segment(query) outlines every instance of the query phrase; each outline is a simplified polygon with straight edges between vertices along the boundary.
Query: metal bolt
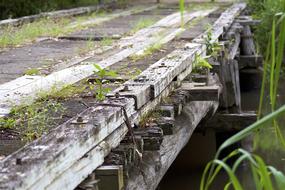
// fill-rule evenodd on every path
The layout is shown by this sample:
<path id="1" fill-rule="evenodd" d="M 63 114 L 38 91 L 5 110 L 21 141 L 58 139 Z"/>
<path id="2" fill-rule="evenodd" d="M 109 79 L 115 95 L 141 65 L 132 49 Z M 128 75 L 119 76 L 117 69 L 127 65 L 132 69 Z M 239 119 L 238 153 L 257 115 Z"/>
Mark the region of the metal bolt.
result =
<path id="1" fill-rule="evenodd" d="M 17 158 L 16 161 L 16 165 L 22 165 L 22 159 L 21 158 Z"/>
<path id="2" fill-rule="evenodd" d="M 76 122 L 81 123 L 83 123 L 84 119 L 83 121 L 83 117 L 79 116 L 76 121 Z"/>
<path id="3" fill-rule="evenodd" d="M 116 92 L 115 94 L 115 98 L 119 98 L 120 96 L 119 92 Z"/>
<path id="4" fill-rule="evenodd" d="M 123 91 L 129 91 L 129 89 L 128 85 L 125 85 L 123 89 Z"/>

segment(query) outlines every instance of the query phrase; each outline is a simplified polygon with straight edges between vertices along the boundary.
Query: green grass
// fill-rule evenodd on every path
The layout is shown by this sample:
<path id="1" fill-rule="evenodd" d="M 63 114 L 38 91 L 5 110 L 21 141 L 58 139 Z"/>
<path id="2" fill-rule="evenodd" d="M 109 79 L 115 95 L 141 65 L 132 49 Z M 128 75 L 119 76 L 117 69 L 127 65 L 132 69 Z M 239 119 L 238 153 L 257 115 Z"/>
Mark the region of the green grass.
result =
<path id="1" fill-rule="evenodd" d="M 263 68 L 263 78 L 261 90 L 260 101 L 258 112 L 258 121 L 241 131 L 224 142 L 219 148 L 214 159 L 206 167 L 203 174 L 200 186 L 200 190 L 208 190 L 218 174 L 223 170 L 228 174 L 228 182 L 223 189 L 245 190 L 249 188 L 243 186 L 236 173 L 239 167 L 243 163 L 247 163 L 249 169 L 253 184 L 256 190 L 283 190 L 285 186 L 284 166 L 284 161 L 282 161 L 285 149 L 284 126 L 285 104 L 279 100 L 279 96 L 285 96 L 278 91 L 284 86 L 280 82 L 280 78 L 282 71 L 282 66 L 284 58 L 285 32 L 285 0 L 278 0 L 274 2 L 266 0 L 262 1 L 250 0 L 251 5 L 255 5 L 253 9 L 261 9 L 254 12 L 266 15 L 271 15 L 271 17 L 265 19 L 257 31 L 269 31 L 266 35 L 260 36 L 256 39 L 262 39 L 262 43 L 266 42 L 266 56 Z M 226 148 L 251 135 L 254 135 L 254 149 L 260 153 L 261 151 L 265 152 L 265 156 L 250 153 L 242 149 L 236 150 L 224 158 L 220 159 L 220 153 Z M 281 162 L 281 171 L 265 163 L 264 158 L 268 159 L 267 162 L 273 163 L 278 166 L 275 162 Z M 235 157 L 234 165 L 227 165 L 228 160 Z M 282 152 L 278 155 L 269 154 L 272 152 Z M 271 21 L 271 26 L 268 25 L 267 21 Z M 279 7 L 277 8 L 275 2 L 278 2 Z"/>
<path id="2" fill-rule="evenodd" d="M 17 106 L 13 107 L 9 116 L 4 118 L 0 118 L 0 129 L 11 129 L 16 131 L 19 133 L 19 137 L 24 141 L 29 142 L 38 138 L 49 131 L 54 126 L 58 126 L 58 120 L 62 119 L 65 109 L 62 104 L 60 100 L 65 100 L 78 95 L 84 91 L 86 87 L 82 85 L 78 86 L 66 85 L 62 90 L 58 90 L 55 86 L 50 91 L 46 92 L 40 92 L 38 95 L 39 98 L 33 104 L 29 105 L 25 105 Z"/>
<path id="3" fill-rule="evenodd" d="M 35 68 L 30 68 L 32 69 L 29 69 L 25 71 L 25 75 L 39 75 L 40 73 L 39 69 Z"/>
<path id="4" fill-rule="evenodd" d="M 99 11 L 101 12 L 96 12 L 86 16 L 81 16 L 69 18 L 51 19 L 47 18 L 43 18 L 38 21 L 22 25 L 18 27 L 10 26 L 5 27 L 1 29 L 0 42 L 0 48 L 14 47 L 22 45 L 28 43 L 32 42 L 40 37 L 56 37 L 68 34 L 72 32 L 87 28 L 93 24 L 87 26 L 79 24 L 84 22 L 97 17 L 103 16 L 107 13 L 104 11 Z M 69 27 L 69 23 L 79 23 L 74 27 Z"/>
<path id="5" fill-rule="evenodd" d="M 157 43 L 151 45 L 151 46 L 144 50 L 144 52 L 142 54 L 138 55 L 135 54 L 130 56 L 130 59 L 134 61 L 137 61 L 143 59 L 148 56 L 152 55 L 154 52 L 159 51 L 162 47 L 162 45 L 159 40 Z"/>
<path id="6" fill-rule="evenodd" d="M 131 31 L 132 34 L 142 29 L 152 25 L 156 22 L 155 21 L 154 19 L 140 19 L 135 25 Z"/>
<path id="7" fill-rule="evenodd" d="M 111 38 L 106 37 L 104 38 L 100 41 L 100 45 L 104 47 L 109 46 L 111 46 L 114 40 Z"/>
<path id="8" fill-rule="evenodd" d="M 23 25 L 20 27 L 15 27 L 11 26 L 4 28 L 0 37 L 0 48 L 13 47 L 26 43 L 30 42 L 41 36 L 49 36 L 54 37 L 58 36 L 62 34 L 68 33 L 69 30 L 64 27 L 65 26 L 69 23 L 68 19 L 53 20 L 51 19 L 42 19 L 39 21 Z"/>
<path id="9" fill-rule="evenodd" d="M 190 4 L 185 7 L 185 10 L 189 12 L 194 11 L 201 10 L 205 10 L 210 9 L 218 5 L 221 5 L 213 2 L 204 2 L 194 3 L 194 2 Z"/>
<path id="10" fill-rule="evenodd" d="M 236 190 L 246 190 L 247 188 L 242 187 L 240 182 L 237 177 L 235 173 L 242 162 L 246 160 L 249 162 L 256 187 L 257 190 L 261 190 L 264 189 L 269 190 L 273 190 L 273 184 L 276 183 L 282 187 L 277 190 L 282 190 L 283 186 L 285 183 L 285 176 L 281 172 L 270 166 L 267 166 L 261 158 L 257 155 L 248 153 L 244 150 L 240 149 L 234 151 L 223 159 L 218 159 L 222 150 L 240 141 L 246 137 L 250 136 L 258 130 L 262 129 L 269 121 L 273 121 L 277 118 L 285 114 L 285 105 L 272 113 L 264 117 L 255 123 L 243 130 L 238 133 L 227 140 L 220 146 L 215 156 L 215 159 L 207 165 L 204 171 L 201 182 L 200 186 L 200 190 L 208 190 L 218 174 L 223 168 L 229 176 L 229 181 L 226 186 L 232 186 Z M 239 156 L 231 168 L 226 161 L 235 156 Z M 271 175 L 276 179 L 274 183 Z"/>
<path id="11" fill-rule="evenodd" d="M 36 102 L 31 105 L 27 106 L 17 106 L 13 108 L 8 118 L 0 118 L 1 129 L 11 129 L 16 131 L 19 133 L 19 137 L 24 141 L 30 142 L 31 141 L 42 136 L 42 135 L 50 130 L 52 126 L 56 124 L 56 119 L 60 119 L 64 110 L 61 103 L 59 103 L 53 100 L 47 100 L 41 101 Z"/>

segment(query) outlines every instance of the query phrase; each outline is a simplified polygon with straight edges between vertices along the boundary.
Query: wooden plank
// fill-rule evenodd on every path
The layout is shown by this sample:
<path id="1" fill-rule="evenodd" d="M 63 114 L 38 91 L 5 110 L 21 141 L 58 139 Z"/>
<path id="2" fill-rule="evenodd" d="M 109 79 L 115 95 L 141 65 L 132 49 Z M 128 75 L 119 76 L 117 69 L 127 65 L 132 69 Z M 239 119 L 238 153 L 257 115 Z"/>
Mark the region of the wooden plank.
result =
<path id="1" fill-rule="evenodd" d="M 209 128 L 213 128 L 218 131 L 238 131 L 243 129 L 254 123 L 257 119 L 257 116 L 255 112 L 251 112 L 231 113 L 223 113 L 221 112 L 216 114 L 215 113 L 214 117 L 209 120 L 203 127 Z"/>
<path id="2" fill-rule="evenodd" d="M 28 85 L 34 81 L 39 79 L 43 77 L 41 76 L 32 76 L 26 75 L 21 77 L 20 77 L 14 80 L 0 85 L 0 91 L 3 93 L 7 91 L 15 90 L 16 89 L 22 86 L 24 86 Z"/>
<path id="3" fill-rule="evenodd" d="M 123 11 L 121 10 L 114 13 L 108 14 L 108 16 L 100 17 L 96 17 L 95 19 L 91 19 L 83 22 L 79 22 L 77 21 L 72 23 L 67 26 L 67 28 L 75 28 L 79 26 L 97 25 L 102 23 L 119 17 L 128 16 L 132 14 L 136 14 L 145 11 L 149 11 L 157 8 L 158 6 L 159 5 L 154 5 L 152 6 L 146 7 L 144 6 L 132 8 L 128 10 Z"/>
<path id="4" fill-rule="evenodd" d="M 61 175 L 86 153 L 112 133 L 117 128 L 124 123 L 124 117 L 121 108 L 115 107 L 97 106 L 95 107 L 91 107 L 80 114 L 86 122 L 80 123 L 76 123 L 74 118 L 63 124 L 45 136 L 37 140 L 30 145 L 13 154 L 0 162 L 1 171 L 0 188 L 9 189 L 43 189 L 55 183 L 55 180 L 60 178 Z M 119 99 L 110 99 L 105 103 L 114 104 L 120 104 L 125 106 L 128 115 L 133 115 L 134 111 L 134 99 L 121 98 Z M 21 165 L 15 165 L 15 159 L 21 159 Z M 59 182 L 58 186 L 64 184 L 63 182 Z"/>
<path id="5" fill-rule="evenodd" d="M 243 30 L 241 34 L 242 35 L 241 44 L 241 55 L 256 55 L 256 51 L 254 42 L 253 37 L 249 37 L 253 35 L 252 34 L 250 26 L 246 25 Z"/>
<path id="6" fill-rule="evenodd" d="M 166 57 L 160 60 L 141 73 L 137 78 L 132 81 L 128 81 L 127 84 L 130 85 L 147 84 L 151 86 L 152 90 L 151 98 L 155 98 L 172 82 L 172 80 L 188 67 L 192 67 L 192 62 L 194 59 L 195 55 L 200 55 L 202 51 L 205 51 L 205 46 L 201 44 L 197 44 L 191 43 L 191 46 L 182 50 L 176 50 L 171 53 Z"/>
<path id="7" fill-rule="evenodd" d="M 130 85 L 125 85 L 120 87 L 116 89 L 111 93 L 108 94 L 107 97 L 123 96 L 124 97 L 131 97 L 135 99 L 136 106 L 135 106 L 137 110 L 150 101 L 151 97 L 150 96 L 151 92 L 150 85 L 146 85 L 143 84 L 141 85 L 134 86 Z"/>
<path id="8" fill-rule="evenodd" d="M 93 12 L 99 9 L 106 8 L 116 1 L 117 0 L 112 0 L 111 2 L 95 6 L 82 7 L 70 9 L 54 11 L 52 12 L 44 12 L 36 15 L 26 16 L 14 19 L 8 19 L 0 21 L 0 27 L 3 27 L 11 25 L 16 26 L 17 26 L 21 25 L 25 23 L 29 23 L 33 22 L 42 18 L 48 18 L 46 17 L 53 18 L 61 18 L 65 17 L 74 16 L 80 15 L 88 13 Z"/>
<path id="9" fill-rule="evenodd" d="M 210 101 L 204 102 L 200 101 L 198 102 L 191 102 L 186 105 L 184 110 L 181 116 L 177 118 L 175 124 L 178 131 L 170 136 L 164 136 L 160 151 L 145 152 L 143 162 L 130 173 L 129 178 L 126 182 L 126 190 L 138 190 L 145 189 L 152 190 L 156 189 L 159 183 L 181 150 L 187 143 L 196 127 L 200 121 L 210 109 L 217 109 L 217 104 Z"/>
<path id="10" fill-rule="evenodd" d="M 78 115 L 83 118 L 83 122 L 76 122 L 76 117 L 66 123 L 58 127 L 45 136 L 41 138 L 1 161 L 0 166 L 2 170 L 0 174 L 0 188 L 9 189 L 13 188 L 20 189 L 73 189 L 96 168 L 103 163 L 104 157 L 110 152 L 111 148 L 118 145 L 128 131 L 127 127 L 123 124 L 125 119 L 120 109 L 107 106 L 93 106 Z M 126 108 L 132 122 L 137 122 L 141 115 L 155 108 L 158 103 L 172 91 L 175 89 L 180 81 L 166 80 L 169 81 L 168 85 L 152 100 L 142 107 L 137 111 L 134 110 L 135 106 L 135 100 L 131 98 L 108 99 L 107 103 L 123 104 Z M 169 73 L 171 79 L 175 75 L 182 80 L 186 77 L 185 72 L 189 72 L 186 67 L 192 64 L 185 62 L 186 54 L 193 48 L 201 47 L 202 51 L 206 51 L 200 43 L 197 47 L 196 43 L 195 46 L 181 50 L 174 51 L 174 53 L 178 51 L 184 55 L 178 58 L 172 57 L 173 64 L 169 61 L 173 53 L 165 59 L 170 62 L 164 63 L 171 68 Z M 191 111 L 198 113 L 207 114 L 200 106 Z M 166 163 L 166 167 L 162 173 L 164 173 L 172 161 Z M 21 160 L 21 164 L 16 165 L 15 160 Z M 188 55 L 189 61 L 194 57 Z M 179 66 L 177 60 L 184 66 Z M 205 105 L 212 105 L 208 103 Z M 185 64 L 182 64 L 183 60 Z"/>
<path id="11" fill-rule="evenodd" d="M 237 58 L 237 60 L 239 64 L 239 69 L 242 69 L 246 67 L 255 67 L 253 68 L 261 67 L 263 62 L 263 56 L 259 55 L 239 55 Z"/>
<path id="12" fill-rule="evenodd" d="M 250 16 L 240 16 L 234 21 L 244 26 L 246 25 L 255 26 L 260 24 L 261 22 L 261 20 L 256 20 L 254 19 Z"/>
<path id="13" fill-rule="evenodd" d="M 62 89 L 64 86 L 68 85 L 73 84 L 93 74 L 94 69 L 93 64 L 86 64 L 78 65 L 55 72 L 47 76 L 35 81 L 27 86 L 22 86 L 16 89 L 0 95 L 0 106 L 8 108 L 17 105 L 24 104 L 22 103 L 28 104 L 32 103 L 36 99 L 39 92 L 47 92 L 54 88 L 58 90 Z M 148 35 L 141 35 L 141 31 L 139 31 L 132 37 L 123 39 L 119 43 L 122 49 L 120 52 L 105 59 L 98 63 L 102 68 L 106 68 L 113 64 L 114 64 L 143 49 L 151 46 L 157 42 L 157 38 L 155 37 L 155 33 L 165 31 L 161 35 L 169 38 L 164 38 L 165 42 L 173 39 L 171 33 L 167 33 L 168 29 L 174 27 L 178 27 L 180 22 L 180 16 L 177 12 L 162 19 L 156 24 L 147 28 L 141 30 L 148 30 Z M 186 15 L 185 20 L 190 20 L 197 16 L 196 12 Z M 175 35 L 176 34 L 177 30 L 174 30 Z M 204 14 L 200 10 L 199 13 Z M 124 42 L 128 42 L 127 44 Z M 213 11 L 214 9 L 210 10 Z"/>
<path id="14" fill-rule="evenodd" d="M 215 22 L 210 30 L 212 30 L 212 40 L 213 42 L 217 41 L 220 36 L 224 33 L 228 31 L 234 21 L 234 20 L 246 7 L 246 3 L 236 3 L 234 4 L 224 12 L 221 15 L 217 21 Z M 206 38 L 208 31 L 205 32 L 197 37 L 197 38 L 192 41 L 198 43 L 203 43 L 205 38 Z"/>
<path id="15" fill-rule="evenodd" d="M 220 91 L 221 87 L 217 85 L 201 86 L 196 86 L 192 83 L 188 82 L 184 82 L 178 90 L 179 92 L 180 90 L 188 92 L 189 93 L 190 99 L 190 101 L 219 101 L 219 99 Z"/>

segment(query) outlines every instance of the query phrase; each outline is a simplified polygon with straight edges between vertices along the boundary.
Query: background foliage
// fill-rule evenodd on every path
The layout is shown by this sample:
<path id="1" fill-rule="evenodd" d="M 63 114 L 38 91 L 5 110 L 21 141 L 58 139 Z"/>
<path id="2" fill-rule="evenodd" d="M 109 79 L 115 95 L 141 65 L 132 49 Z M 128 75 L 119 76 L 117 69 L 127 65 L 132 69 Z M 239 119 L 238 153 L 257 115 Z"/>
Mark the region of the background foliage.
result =
<path id="1" fill-rule="evenodd" d="M 43 12 L 62 9 L 72 8 L 80 6 L 86 6 L 91 5 L 98 4 L 99 0 L 1 0 L 0 3 L 0 19 L 14 18 L 29 15 L 37 14 L 41 12 Z"/>

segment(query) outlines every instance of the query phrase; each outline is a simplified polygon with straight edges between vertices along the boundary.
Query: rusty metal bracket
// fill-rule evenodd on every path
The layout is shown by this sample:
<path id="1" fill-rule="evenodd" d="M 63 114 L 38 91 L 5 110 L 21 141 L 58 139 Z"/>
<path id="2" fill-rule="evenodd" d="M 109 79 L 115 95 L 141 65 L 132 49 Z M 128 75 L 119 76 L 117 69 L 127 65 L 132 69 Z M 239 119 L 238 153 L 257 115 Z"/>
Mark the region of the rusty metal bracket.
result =
<path id="1" fill-rule="evenodd" d="M 138 150 L 138 146 L 136 141 L 135 138 L 134 132 L 126 110 L 124 106 L 119 104 L 102 103 L 97 103 L 93 106 L 100 106 L 113 107 L 117 107 L 121 108 L 122 112 L 124 116 L 124 120 L 132 139 L 133 143 L 135 147 L 135 150 L 138 155 L 140 158 L 141 161 L 142 159 L 142 153 Z"/>

